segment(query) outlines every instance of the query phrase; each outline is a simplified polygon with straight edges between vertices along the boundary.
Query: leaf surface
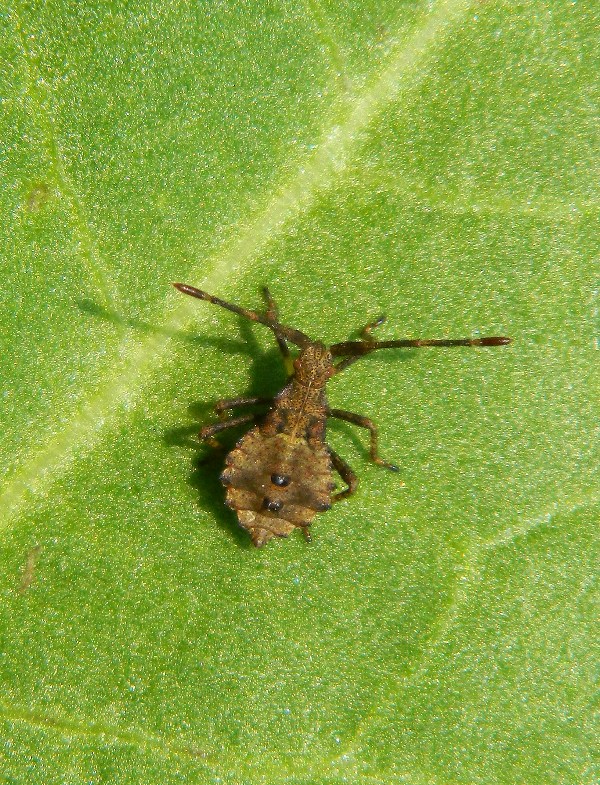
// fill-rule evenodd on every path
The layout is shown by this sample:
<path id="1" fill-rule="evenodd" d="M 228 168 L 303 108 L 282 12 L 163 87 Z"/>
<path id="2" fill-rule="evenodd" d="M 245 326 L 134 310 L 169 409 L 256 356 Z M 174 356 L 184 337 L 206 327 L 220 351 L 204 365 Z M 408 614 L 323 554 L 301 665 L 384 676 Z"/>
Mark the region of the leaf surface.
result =
<path id="1" fill-rule="evenodd" d="M 590 783 L 597 782 L 598 540 L 598 70 L 598 10 L 590 3 L 355 3 L 73 4 L 58 1 L 16 5 L 2 14 L 2 297 L 0 304 L 3 463 L 0 496 L 2 773 L 7 782 L 198 783 Z M 330 384 L 329 402 L 377 421 L 382 455 L 400 465 L 398 476 L 369 464 L 365 434 L 346 424 L 332 423 L 327 439 L 362 478 L 358 494 L 316 519 L 310 547 L 297 536 L 255 551 L 223 503 L 219 463 L 193 440 L 217 398 L 276 393 L 285 374 L 267 331 L 171 290 L 172 280 L 186 281 L 249 308 L 261 308 L 260 287 L 268 283 L 285 322 L 327 343 L 342 341 L 385 312 L 380 338 L 511 335 L 510 348 L 381 352 L 358 363 Z"/>

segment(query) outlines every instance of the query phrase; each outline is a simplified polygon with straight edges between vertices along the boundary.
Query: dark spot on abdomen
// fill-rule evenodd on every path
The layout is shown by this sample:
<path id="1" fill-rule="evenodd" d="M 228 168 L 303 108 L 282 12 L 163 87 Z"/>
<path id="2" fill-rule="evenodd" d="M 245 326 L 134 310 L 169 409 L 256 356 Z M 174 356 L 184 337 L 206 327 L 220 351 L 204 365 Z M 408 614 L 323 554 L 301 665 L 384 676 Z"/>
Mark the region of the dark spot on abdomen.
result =
<path id="1" fill-rule="evenodd" d="M 271 500 L 267 498 L 264 498 L 262 506 L 264 509 L 274 513 L 279 512 L 283 507 L 283 502 Z"/>

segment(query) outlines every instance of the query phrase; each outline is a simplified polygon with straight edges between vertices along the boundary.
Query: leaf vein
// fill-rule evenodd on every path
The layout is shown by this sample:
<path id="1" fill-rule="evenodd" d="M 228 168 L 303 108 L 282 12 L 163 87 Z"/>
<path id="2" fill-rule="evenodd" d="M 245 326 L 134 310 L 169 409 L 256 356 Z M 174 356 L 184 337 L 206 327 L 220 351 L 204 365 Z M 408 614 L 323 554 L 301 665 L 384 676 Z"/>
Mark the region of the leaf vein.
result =
<path id="1" fill-rule="evenodd" d="M 127 731 L 102 723 L 87 724 L 62 716 L 56 716 L 18 707 L 11 706 L 5 703 L 0 703 L 0 715 L 9 721 L 23 723 L 34 728 L 53 729 L 66 736 L 77 735 L 101 739 L 108 743 L 115 742 L 136 747 L 142 750 L 163 754 L 168 757 L 172 754 L 205 760 L 207 756 L 202 750 L 191 745 L 187 745 L 135 731 Z"/>
<path id="2" fill-rule="evenodd" d="M 40 72 L 36 57 L 26 44 L 26 39 L 20 21 L 21 14 L 17 13 L 17 19 L 12 13 L 14 30 L 18 38 L 27 75 L 28 86 L 26 94 L 32 120 L 36 121 L 45 138 L 46 150 L 54 177 L 58 184 L 58 190 L 66 199 L 78 240 L 78 245 L 81 261 L 92 281 L 104 300 L 104 304 L 114 308 L 115 302 L 109 281 L 101 263 L 89 221 L 87 220 L 83 197 L 78 193 L 65 165 L 65 159 L 59 143 L 56 129 L 57 124 L 50 107 L 49 91 Z"/>
<path id="3" fill-rule="evenodd" d="M 370 724 L 381 712 L 381 706 L 387 705 L 391 697 L 397 693 L 398 685 L 414 679 L 426 669 L 438 644 L 443 641 L 459 615 L 460 611 L 472 596 L 476 586 L 481 582 L 485 568 L 485 562 L 496 549 L 512 542 L 553 521 L 556 517 L 570 514 L 600 501 L 592 496 L 585 499 L 561 505 L 555 504 L 551 511 L 524 522 L 517 526 L 508 526 L 497 535 L 487 540 L 483 540 L 475 544 L 467 551 L 463 563 L 463 567 L 456 580 L 452 598 L 433 626 L 421 650 L 420 656 L 401 674 L 389 680 L 381 700 L 374 702 L 372 710 L 361 720 L 348 746 L 335 760 L 339 760 L 352 755 L 360 738 L 364 735 Z"/>

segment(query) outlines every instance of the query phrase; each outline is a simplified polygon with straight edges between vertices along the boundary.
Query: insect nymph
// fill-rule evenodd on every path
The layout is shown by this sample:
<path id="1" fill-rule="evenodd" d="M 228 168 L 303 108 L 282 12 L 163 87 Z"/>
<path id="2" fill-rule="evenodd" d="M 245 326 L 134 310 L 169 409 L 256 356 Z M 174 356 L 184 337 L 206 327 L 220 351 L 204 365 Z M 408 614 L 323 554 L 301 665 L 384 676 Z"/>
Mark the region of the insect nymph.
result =
<path id="1" fill-rule="evenodd" d="M 370 433 L 370 458 L 380 466 L 397 472 L 396 466 L 383 460 L 378 453 L 376 427 L 370 419 L 348 411 L 329 408 L 325 393 L 327 380 L 344 370 L 361 357 L 379 349 L 400 348 L 474 346 L 502 346 L 511 342 L 508 337 L 491 337 L 472 339 L 430 339 L 375 341 L 370 332 L 384 321 L 384 316 L 362 329 L 361 340 L 334 344 L 328 347 L 295 329 L 280 323 L 277 308 L 268 290 L 263 289 L 268 309 L 263 313 L 248 310 L 185 284 L 175 283 L 177 290 L 194 297 L 210 302 L 267 327 L 273 332 L 291 374 L 285 386 L 274 399 L 246 397 L 218 401 L 215 408 L 220 416 L 232 409 L 261 404 L 269 405 L 266 415 L 245 414 L 202 427 L 199 439 L 210 441 L 219 432 L 240 424 L 261 421 L 244 436 L 227 456 L 221 479 L 226 489 L 226 504 L 236 511 L 240 525 L 249 532 L 254 546 L 261 547 L 274 537 L 286 537 L 296 528 L 300 528 L 306 539 L 310 540 L 309 528 L 315 515 L 330 508 L 331 504 L 354 493 L 358 483 L 357 477 L 345 461 L 325 443 L 326 418 L 338 418 L 367 429 Z M 348 487 L 334 494 L 333 470 L 339 474 Z M 292 364 L 287 342 L 301 349 Z"/>

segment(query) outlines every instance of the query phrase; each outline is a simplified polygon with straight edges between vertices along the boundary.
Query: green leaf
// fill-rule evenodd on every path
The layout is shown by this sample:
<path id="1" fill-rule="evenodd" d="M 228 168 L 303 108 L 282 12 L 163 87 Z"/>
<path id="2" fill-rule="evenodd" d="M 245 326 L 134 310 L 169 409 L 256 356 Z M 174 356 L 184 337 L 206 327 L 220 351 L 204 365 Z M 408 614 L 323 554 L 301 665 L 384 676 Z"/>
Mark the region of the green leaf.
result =
<path id="1" fill-rule="evenodd" d="M 2 298 L 0 302 L 2 429 L 0 675 L 0 771 L 6 783 L 338 783 L 589 783 L 597 782 L 598 540 L 598 88 L 600 12 L 594 3 L 369 2 L 68 3 L 56 0 L 18 4 L 2 12 Z M 327 343 L 342 341 L 384 312 L 381 338 L 511 335 L 510 348 L 381 352 L 358 363 L 330 384 L 330 404 L 372 417 L 380 428 L 381 454 L 401 467 L 397 476 L 369 463 L 365 432 L 334 422 L 327 439 L 361 477 L 359 493 L 316 519 L 310 547 L 298 535 L 254 550 L 223 503 L 218 456 L 208 459 L 193 437 L 219 397 L 275 394 L 285 376 L 270 334 L 219 308 L 183 297 L 168 285 L 183 280 L 252 309 L 261 307 L 260 286 L 269 284 L 284 321 Z"/>

